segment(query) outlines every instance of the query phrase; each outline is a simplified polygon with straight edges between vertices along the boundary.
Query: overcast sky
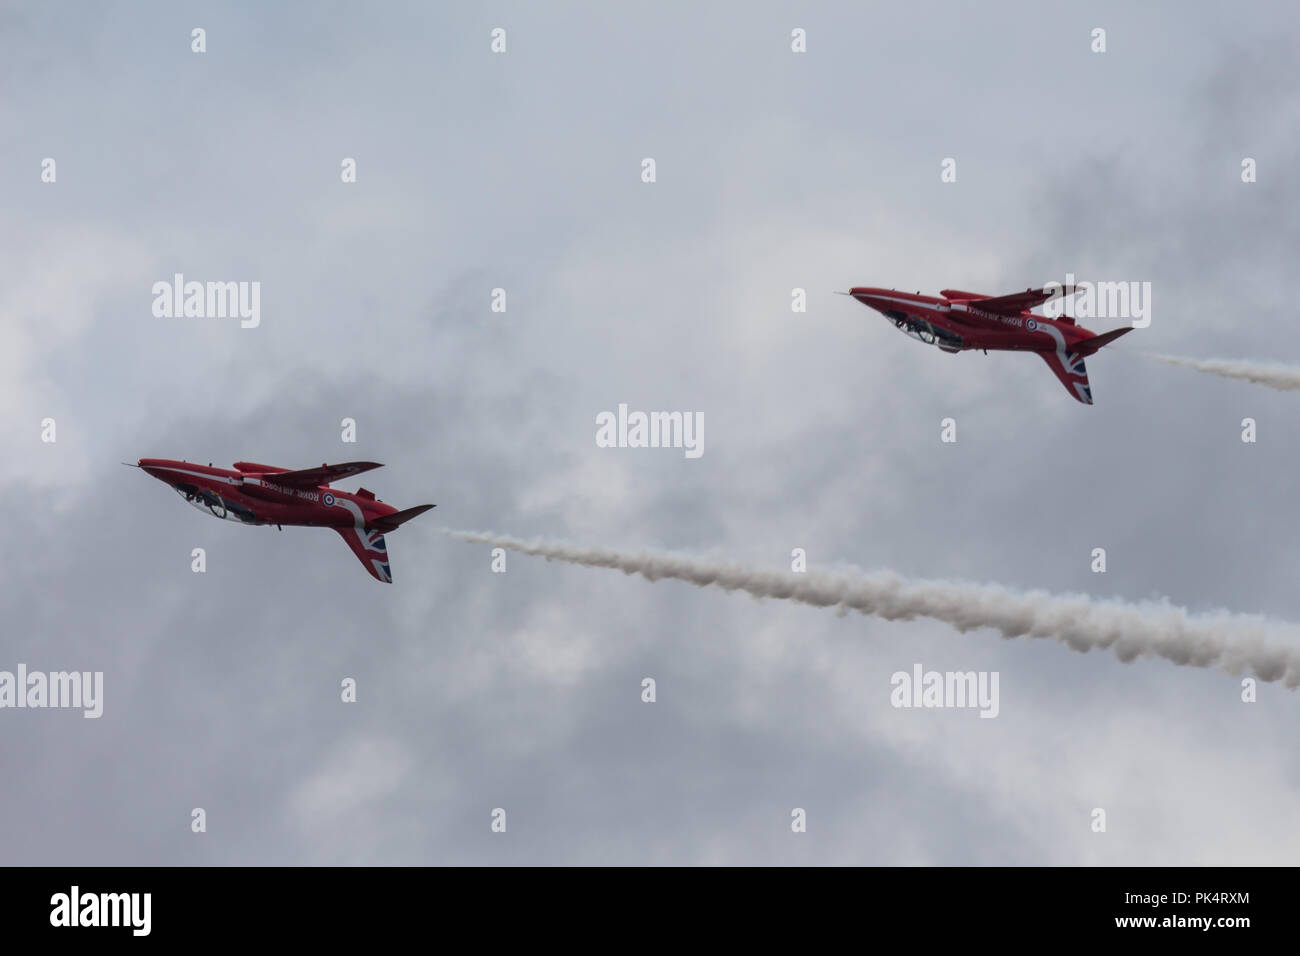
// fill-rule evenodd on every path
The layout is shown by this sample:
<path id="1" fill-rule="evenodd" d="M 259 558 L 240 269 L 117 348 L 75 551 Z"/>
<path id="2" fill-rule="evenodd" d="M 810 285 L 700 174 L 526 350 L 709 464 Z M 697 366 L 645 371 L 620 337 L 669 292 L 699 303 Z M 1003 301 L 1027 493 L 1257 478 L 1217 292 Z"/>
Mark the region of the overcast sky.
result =
<path id="1" fill-rule="evenodd" d="M 488 549 L 439 536 L 440 526 L 715 555 L 786 571 L 797 547 L 815 570 L 842 566 L 1246 612 L 1300 622 L 1297 396 L 1149 362 L 1142 351 L 1293 361 L 1300 121 L 1294 9 L 1280 3 L 574 4 L 7 4 L 0 13 L 0 159 L 6 227 L 0 240 L 1 519 L 6 527 L 0 669 L 103 671 L 104 711 L 0 710 L 0 862 L 22 864 L 782 864 L 1287 864 L 1300 855 L 1300 696 L 1270 683 L 1247 705 L 1238 678 L 922 622 L 891 623 L 510 555 L 505 574 L 492 574 Z M 1089 360 L 1095 407 L 1078 405 L 1033 355 L 937 352 L 835 291 L 858 285 L 1011 293 L 1064 277 L 1152 282 L 1152 323 Z M 379 585 L 330 531 L 244 527 L 198 515 L 156 480 L 117 464 L 146 456 L 303 467 L 355 459 L 386 463 L 359 482 L 396 506 L 439 505 L 388 538 L 395 584 Z M 704 413 L 704 453 L 596 447 L 596 415 L 619 406 Z M 153 316 L 151 287 L 180 271 L 187 279 L 261 282 L 261 323 Z M 999 672 L 1000 714 L 891 707 L 891 674 L 924 669 Z M 808 312 L 791 312 L 792 288 L 808 290 Z M 1242 418 L 1257 420 L 1258 442 L 1240 441 Z M 341 442 L 341 419 L 356 419 L 357 443 Z M 790 832 L 794 807 L 807 810 L 807 833 Z M 340 182 L 343 158 L 356 159 L 357 183 Z M 1244 157 L 1257 160 L 1258 182 L 1240 181 Z M 946 417 L 957 420 L 957 443 L 939 442 Z M 507 290 L 507 312 L 490 311 L 493 288 Z"/>

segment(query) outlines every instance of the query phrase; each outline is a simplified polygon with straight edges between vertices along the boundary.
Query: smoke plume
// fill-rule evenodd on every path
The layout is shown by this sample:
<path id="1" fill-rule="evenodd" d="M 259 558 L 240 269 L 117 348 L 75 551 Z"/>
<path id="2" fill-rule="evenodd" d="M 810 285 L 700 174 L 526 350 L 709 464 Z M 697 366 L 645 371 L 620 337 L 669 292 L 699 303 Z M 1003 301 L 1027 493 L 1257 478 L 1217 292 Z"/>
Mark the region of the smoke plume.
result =
<path id="1" fill-rule="evenodd" d="M 1262 681 L 1283 681 L 1289 689 L 1300 685 L 1300 641 L 1295 627 L 1260 617 L 1218 612 L 1198 616 L 1164 602 L 1129 603 L 1038 591 L 1020 592 L 993 585 L 906 579 L 888 571 L 833 574 L 816 572 L 796 573 L 762 570 L 736 564 L 650 551 L 628 552 L 537 539 L 529 541 L 494 534 L 441 529 L 444 534 L 466 541 L 588 567 L 614 569 L 655 581 L 669 579 L 751 595 L 858 612 L 888 620 L 935 619 L 949 624 L 962 633 L 982 628 L 996 629 L 1005 637 L 1051 638 L 1077 651 L 1109 648 L 1124 663 L 1154 655 L 1180 665 L 1219 669 L 1234 675 L 1247 669 Z"/>
<path id="2" fill-rule="evenodd" d="M 1208 359 L 1203 360 L 1177 356 L 1147 353 L 1149 357 L 1168 364 L 1233 379 L 1251 382 L 1279 390 L 1300 390 L 1300 368 L 1282 365 L 1258 363 L 1245 360 Z"/>

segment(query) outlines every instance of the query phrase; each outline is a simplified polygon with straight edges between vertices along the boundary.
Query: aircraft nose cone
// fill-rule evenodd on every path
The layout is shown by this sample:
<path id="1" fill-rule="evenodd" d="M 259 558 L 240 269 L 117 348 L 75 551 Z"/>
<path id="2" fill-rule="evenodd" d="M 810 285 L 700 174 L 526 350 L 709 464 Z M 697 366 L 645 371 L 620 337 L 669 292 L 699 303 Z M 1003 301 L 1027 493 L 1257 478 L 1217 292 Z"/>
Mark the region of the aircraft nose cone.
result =
<path id="1" fill-rule="evenodd" d="M 853 297 L 862 304 L 881 311 L 881 306 L 878 298 L 882 293 L 881 289 L 873 287 L 852 287 L 848 294 Z"/>

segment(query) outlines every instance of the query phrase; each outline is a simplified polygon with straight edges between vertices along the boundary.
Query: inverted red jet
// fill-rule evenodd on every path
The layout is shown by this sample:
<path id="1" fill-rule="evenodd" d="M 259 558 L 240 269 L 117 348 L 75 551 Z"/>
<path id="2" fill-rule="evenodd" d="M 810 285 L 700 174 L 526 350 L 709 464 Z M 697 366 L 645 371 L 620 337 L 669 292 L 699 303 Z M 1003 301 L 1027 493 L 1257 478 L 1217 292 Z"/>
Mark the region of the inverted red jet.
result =
<path id="1" fill-rule="evenodd" d="M 1074 295 L 1075 287 L 1039 289 L 995 297 L 949 289 L 941 290 L 941 298 L 868 287 L 854 287 L 848 294 L 858 301 L 878 311 L 907 335 L 951 353 L 972 349 L 1018 350 L 1038 353 L 1072 396 L 1083 404 L 1093 404 L 1084 358 L 1131 330 L 1131 325 L 1098 336 L 1064 315 L 1054 319 L 1032 313 L 1032 309 L 1060 295 Z"/>
<path id="2" fill-rule="evenodd" d="M 352 494 L 330 488 L 330 482 L 383 466 L 372 462 L 353 462 L 301 470 L 294 470 L 248 462 L 234 462 L 234 471 L 180 461 L 161 459 L 140 459 L 137 466 L 173 487 L 189 504 L 216 517 L 252 525 L 274 524 L 332 528 L 341 535 L 369 573 L 384 584 L 393 582 L 383 535 L 436 506 L 429 503 L 400 511 L 376 498 L 373 493 L 363 488 Z"/>

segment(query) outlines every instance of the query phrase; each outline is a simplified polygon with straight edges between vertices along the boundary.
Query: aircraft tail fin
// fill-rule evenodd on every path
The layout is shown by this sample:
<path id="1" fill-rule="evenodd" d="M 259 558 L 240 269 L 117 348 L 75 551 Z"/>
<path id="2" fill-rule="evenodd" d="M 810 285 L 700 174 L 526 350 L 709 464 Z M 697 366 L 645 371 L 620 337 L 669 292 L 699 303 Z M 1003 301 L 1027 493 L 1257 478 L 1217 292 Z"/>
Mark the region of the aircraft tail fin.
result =
<path id="1" fill-rule="evenodd" d="M 364 530 L 353 528 L 334 528 L 342 537 L 371 576 L 383 583 L 392 583 L 392 575 L 383 534 L 376 530 Z"/>
<path id="2" fill-rule="evenodd" d="M 1082 356 L 1087 356 L 1093 354 L 1106 345 L 1132 330 L 1133 326 L 1127 326 L 1077 342 L 1072 348 L 1074 352 Z"/>
<path id="3" fill-rule="evenodd" d="M 1091 405 L 1093 401 L 1084 357 L 1076 352 L 1067 354 L 1055 351 L 1049 352 L 1043 351 L 1038 353 L 1072 397 L 1081 403 Z"/>
<path id="4" fill-rule="evenodd" d="M 365 528 L 333 528 L 346 542 L 369 574 L 381 583 L 392 583 L 392 574 L 384 534 L 393 531 L 402 524 L 433 508 L 432 503 L 400 511 L 377 519 Z"/>

